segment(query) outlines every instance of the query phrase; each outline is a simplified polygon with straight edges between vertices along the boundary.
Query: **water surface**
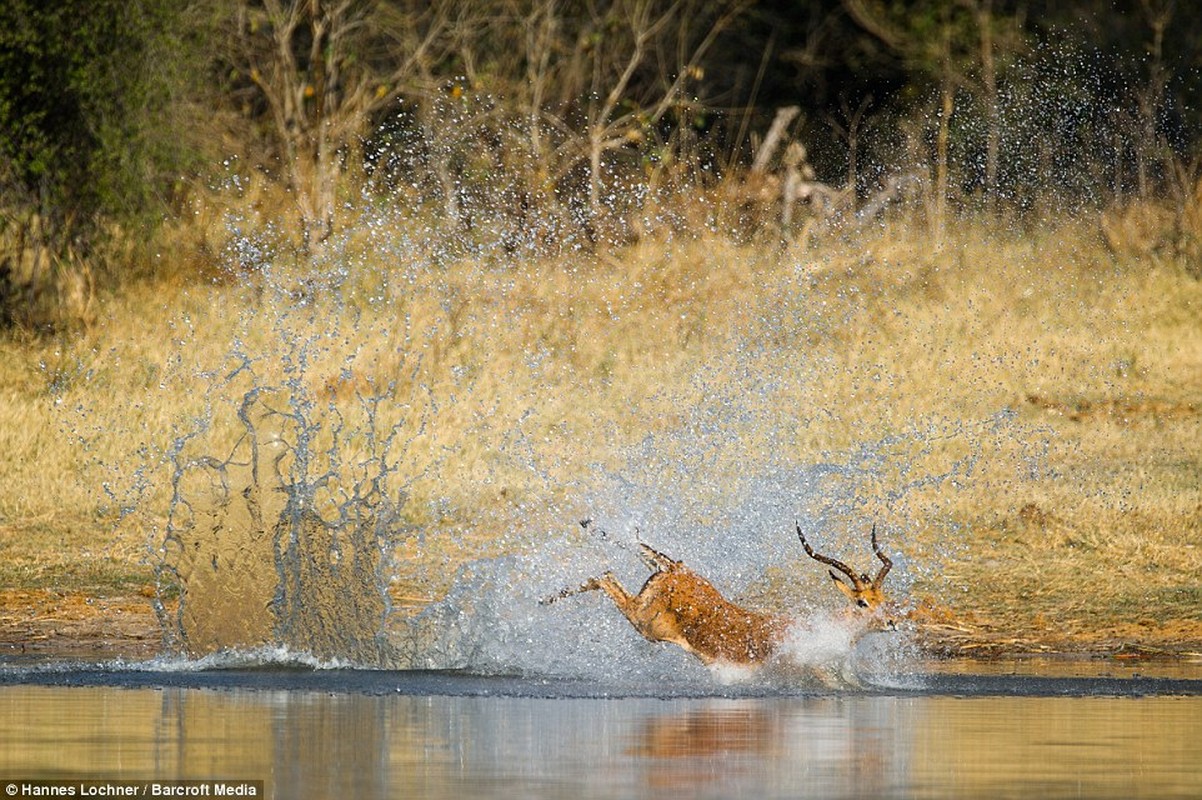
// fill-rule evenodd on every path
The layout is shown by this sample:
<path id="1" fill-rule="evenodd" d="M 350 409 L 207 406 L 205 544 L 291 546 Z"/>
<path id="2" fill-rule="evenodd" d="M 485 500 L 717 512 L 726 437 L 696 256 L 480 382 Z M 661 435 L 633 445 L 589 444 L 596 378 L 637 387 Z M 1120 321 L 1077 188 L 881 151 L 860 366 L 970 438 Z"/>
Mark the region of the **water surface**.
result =
<path id="1" fill-rule="evenodd" d="M 993 676 L 948 667 L 904 686 L 871 686 L 859 691 L 768 693 L 749 687 L 652 687 L 619 693 L 595 683 L 434 673 L 284 669 L 183 670 L 7 669 L 0 676 L 0 778 L 238 779 L 264 781 L 268 796 L 283 798 L 359 797 L 806 797 L 841 798 L 1196 797 L 1202 790 L 1202 683 L 1196 676 L 1136 677 L 1128 667 L 1105 674 L 1027 675 L 1025 669 L 995 669 Z"/>

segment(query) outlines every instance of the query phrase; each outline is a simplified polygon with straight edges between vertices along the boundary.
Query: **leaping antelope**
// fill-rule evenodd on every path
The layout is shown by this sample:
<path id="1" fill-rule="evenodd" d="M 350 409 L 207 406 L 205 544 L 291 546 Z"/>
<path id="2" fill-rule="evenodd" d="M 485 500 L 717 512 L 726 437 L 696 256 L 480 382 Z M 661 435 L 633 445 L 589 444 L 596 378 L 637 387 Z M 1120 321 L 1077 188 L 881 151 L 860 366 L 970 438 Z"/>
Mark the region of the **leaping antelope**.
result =
<path id="1" fill-rule="evenodd" d="M 541 601 L 545 605 L 573 595 L 595 590 L 603 590 L 638 632 L 651 642 L 672 642 L 707 664 L 759 665 L 770 657 L 781 644 L 792 621 L 785 617 L 744 608 L 724 598 L 710 582 L 679 562 L 640 542 L 640 557 L 653 571 L 636 596 L 629 593 L 610 572 L 589 580 L 577 588 L 564 590 Z M 894 627 L 885 611 L 889 607 L 881 587 L 893 563 L 878 546 L 875 524 L 871 534 L 872 549 L 883 565 L 873 579 L 866 573 L 857 574 L 844 563 L 813 551 L 797 523 L 797 534 L 807 554 L 812 558 L 841 572 L 851 582 L 843 581 L 832 569 L 829 574 L 841 592 L 852 601 L 847 621 L 854 626 L 856 638 L 864 633 Z"/>

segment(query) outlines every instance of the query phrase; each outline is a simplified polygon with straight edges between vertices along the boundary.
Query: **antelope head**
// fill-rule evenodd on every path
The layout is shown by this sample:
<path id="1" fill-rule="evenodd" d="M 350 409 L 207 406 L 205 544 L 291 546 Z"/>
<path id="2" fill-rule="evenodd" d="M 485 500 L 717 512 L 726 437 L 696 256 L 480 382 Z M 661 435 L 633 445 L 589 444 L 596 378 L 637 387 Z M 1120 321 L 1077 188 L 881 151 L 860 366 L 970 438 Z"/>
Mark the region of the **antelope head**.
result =
<path id="1" fill-rule="evenodd" d="M 799 524 L 795 523 L 798 536 L 807 554 L 813 559 L 833 568 L 828 573 L 837 587 L 854 605 L 855 611 L 873 614 L 884 612 L 883 627 L 894 628 L 893 620 L 889 618 L 890 606 L 883 590 L 883 583 L 892 566 L 892 562 L 879 547 L 874 523 L 871 533 L 871 544 L 873 551 L 883 565 L 873 578 L 867 572 L 858 574 L 841 561 L 814 551 L 806 540 Z M 836 574 L 835 570 L 841 573 L 847 580 Z"/>

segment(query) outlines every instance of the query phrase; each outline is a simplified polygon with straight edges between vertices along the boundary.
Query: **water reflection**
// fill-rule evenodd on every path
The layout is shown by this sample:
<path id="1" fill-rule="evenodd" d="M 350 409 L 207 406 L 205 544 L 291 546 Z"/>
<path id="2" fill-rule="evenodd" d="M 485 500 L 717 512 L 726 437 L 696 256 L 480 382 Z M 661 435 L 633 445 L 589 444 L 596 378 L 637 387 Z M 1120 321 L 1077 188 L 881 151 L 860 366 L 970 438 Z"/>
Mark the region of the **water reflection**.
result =
<path id="1" fill-rule="evenodd" d="M 379 696 L 290 691 L 86 688 L 0 686 L 0 778 L 244 779 L 265 781 L 269 796 L 284 798 L 359 797 L 563 796 L 609 798 L 640 796 L 763 797 L 1194 797 L 1202 783 L 1202 697 L 1101 698 L 828 696 L 728 700 L 548 699 L 481 697 Z"/>

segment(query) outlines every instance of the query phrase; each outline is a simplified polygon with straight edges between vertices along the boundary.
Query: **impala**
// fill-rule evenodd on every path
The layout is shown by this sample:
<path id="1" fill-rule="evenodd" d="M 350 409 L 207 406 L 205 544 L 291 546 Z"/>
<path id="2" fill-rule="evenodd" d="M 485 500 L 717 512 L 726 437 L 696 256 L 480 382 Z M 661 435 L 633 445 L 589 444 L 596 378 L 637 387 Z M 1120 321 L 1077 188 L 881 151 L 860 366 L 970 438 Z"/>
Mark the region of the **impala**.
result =
<path id="1" fill-rule="evenodd" d="M 708 665 L 724 664 L 750 666 L 761 664 L 781 646 L 793 621 L 785 617 L 744 608 L 726 599 L 708 580 L 677 561 L 640 542 L 640 556 L 653 572 L 637 594 L 630 594 L 609 571 L 574 589 L 566 589 L 540 602 L 548 604 L 573 595 L 596 590 L 604 591 L 638 632 L 651 642 L 673 642 Z M 878 546 L 875 524 L 871 534 L 872 549 L 883 565 L 874 577 L 856 573 L 842 561 L 814 552 L 797 524 L 797 534 L 808 556 L 834 569 L 828 573 L 840 591 L 853 603 L 843 621 L 852 629 L 854 639 L 870 631 L 893 627 L 882 585 L 893 563 Z M 843 580 L 834 570 L 838 570 L 848 580 Z"/>

